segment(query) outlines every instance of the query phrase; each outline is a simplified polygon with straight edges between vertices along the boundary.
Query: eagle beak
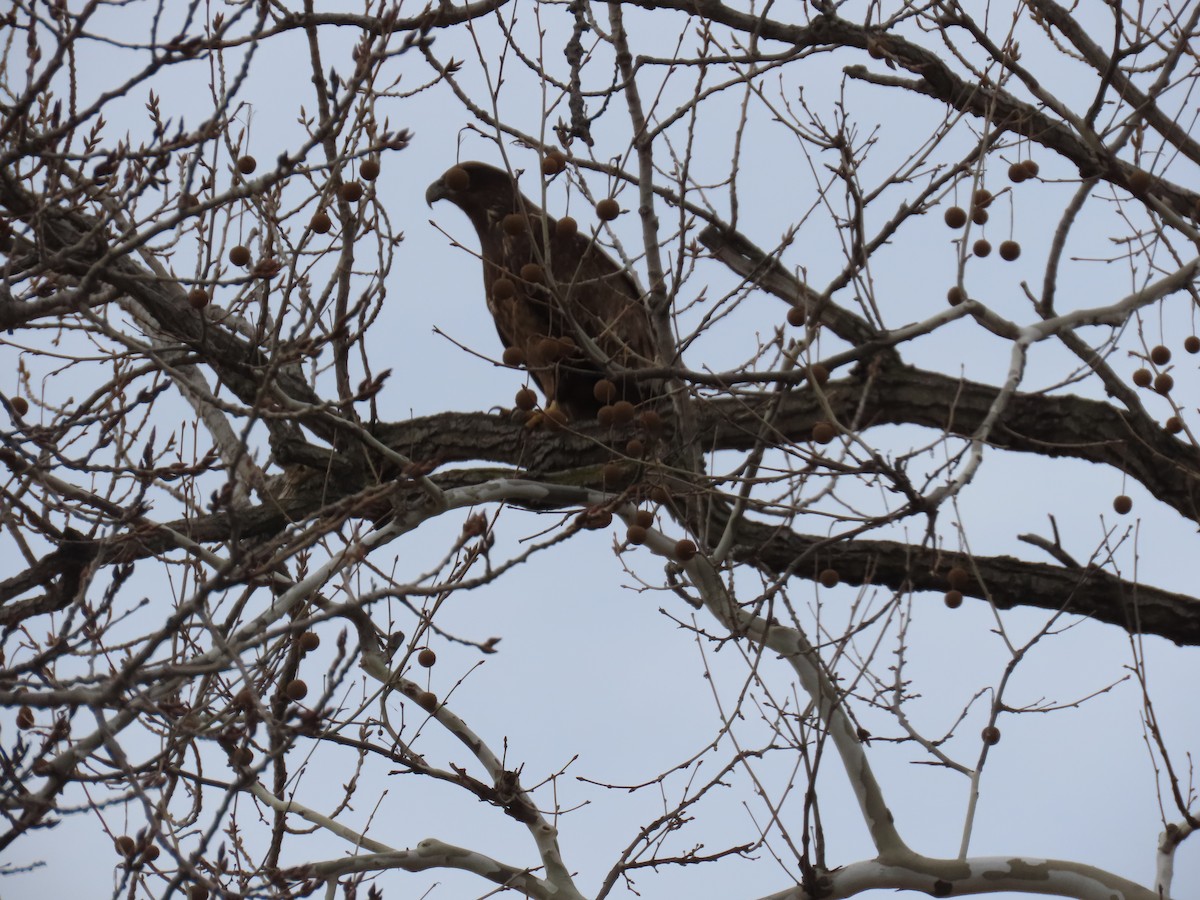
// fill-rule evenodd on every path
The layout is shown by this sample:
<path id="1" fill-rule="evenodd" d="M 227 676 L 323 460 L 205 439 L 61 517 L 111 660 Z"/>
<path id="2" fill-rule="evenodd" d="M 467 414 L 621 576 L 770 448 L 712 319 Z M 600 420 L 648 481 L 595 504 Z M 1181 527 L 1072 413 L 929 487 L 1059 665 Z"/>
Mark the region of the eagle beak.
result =
<path id="1" fill-rule="evenodd" d="M 448 195 L 447 189 L 442 179 L 438 179 L 429 186 L 426 192 L 425 197 L 428 206 L 432 206 L 433 202 L 446 198 Z"/>

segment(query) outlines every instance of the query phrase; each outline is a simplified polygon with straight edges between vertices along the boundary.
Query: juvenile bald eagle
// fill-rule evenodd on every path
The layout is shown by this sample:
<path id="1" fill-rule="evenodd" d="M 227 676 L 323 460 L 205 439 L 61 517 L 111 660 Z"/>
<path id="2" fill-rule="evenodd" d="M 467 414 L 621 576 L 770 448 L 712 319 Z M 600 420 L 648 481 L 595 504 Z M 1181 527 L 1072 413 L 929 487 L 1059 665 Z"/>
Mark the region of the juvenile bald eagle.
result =
<path id="1" fill-rule="evenodd" d="M 519 191 L 513 178 L 505 171 L 480 162 L 466 162 L 450 169 L 426 190 L 427 203 L 447 199 L 466 213 L 479 235 L 486 301 L 510 361 L 526 366 L 547 398 L 572 419 L 593 418 L 602 403 L 594 395 L 595 383 L 606 377 L 617 386 L 616 398 L 638 402 L 646 397 L 649 389 L 621 371 L 647 366 L 654 358 L 654 342 L 650 322 L 634 280 L 593 241 L 543 212 Z"/>

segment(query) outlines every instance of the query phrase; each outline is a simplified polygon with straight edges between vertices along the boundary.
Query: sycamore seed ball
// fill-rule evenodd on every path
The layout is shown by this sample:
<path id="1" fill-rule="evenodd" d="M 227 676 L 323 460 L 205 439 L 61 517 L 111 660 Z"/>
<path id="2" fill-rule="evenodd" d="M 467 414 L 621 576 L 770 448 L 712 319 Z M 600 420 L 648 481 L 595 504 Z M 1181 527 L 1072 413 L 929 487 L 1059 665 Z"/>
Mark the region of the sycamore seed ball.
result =
<path id="1" fill-rule="evenodd" d="M 960 590 L 952 589 L 945 593 L 944 598 L 944 602 L 947 607 L 951 609 L 955 609 L 961 606 L 963 601 L 963 595 Z"/>
<path id="2" fill-rule="evenodd" d="M 433 692 L 427 691 L 422 691 L 417 695 L 416 700 L 417 704 L 423 709 L 428 712 L 433 712 L 438 707 L 438 701 L 436 696 Z"/>
<path id="3" fill-rule="evenodd" d="M 635 514 L 635 523 L 645 529 L 652 527 L 654 519 L 653 513 L 648 510 L 638 510 Z"/>
<path id="4" fill-rule="evenodd" d="M 244 267 L 249 264 L 251 257 L 250 249 L 242 245 L 237 245 L 230 250 L 229 255 L 229 262 L 235 266 Z"/>
<path id="5" fill-rule="evenodd" d="M 1152 373 L 1146 368 L 1139 368 L 1132 374 L 1132 380 L 1135 385 L 1142 388 L 1148 387 L 1151 383 L 1153 379 Z"/>
<path id="6" fill-rule="evenodd" d="M 192 289 L 187 296 L 188 302 L 191 307 L 198 310 L 207 306 L 209 302 L 209 296 L 206 290 L 198 287 Z"/>
<path id="7" fill-rule="evenodd" d="M 818 385 L 823 385 L 827 383 L 830 377 L 829 369 L 824 365 L 820 363 L 813 363 L 810 367 L 809 378 Z"/>
<path id="8" fill-rule="evenodd" d="M 944 220 L 946 225 L 953 229 L 958 229 L 963 227 L 967 221 L 967 214 L 965 210 L 958 206 L 952 206 L 945 211 L 944 216 Z"/>
<path id="9" fill-rule="evenodd" d="M 532 410 L 536 407 L 537 400 L 535 392 L 528 388 L 521 388 L 516 393 L 514 400 L 514 405 L 519 409 L 527 412 Z"/>
<path id="10" fill-rule="evenodd" d="M 992 193 L 988 190 L 984 188 L 980 188 L 973 193 L 973 205 L 977 207 L 984 208 L 990 205 L 993 199 Z"/>
<path id="11" fill-rule="evenodd" d="M 639 422 L 646 432 L 652 435 L 659 433 L 662 429 L 663 423 L 661 415 L 656 410 L 644 410 L 638 417 Z"/>
<path id="12" fill-rule="evenodd" d="M 618 202 L 612 198 L 604 198 L 597 202 L 595 209 L 596 214 L 599 219 L 603 221 L 611 221 L 616 219 L 620 213 L 620 208 Z"/>
<path id="13" fill-rule="evenodd" d="M 565 216 L 557 220 L 555 227 L 555 232 L 557 236 L 564 239 L 568 239 L 576 235 L 578 231 L 578 223 L 572 216 Z"/>
<path id="14" fill-rule="evenodd" d="M 310 229 L 315 233 L 320 234 L 324 234 L 329 232 L 332 226 L 332 220 L 327 213 L 323 211 L 319 211 L 312 216 L 310 223 Z"/>
<path id="15" fill-rule="evenodd" d="M 368 181 L 374 181 L 380 173 L 380 164 L 376 159 L 368 158 L 361 163 L 359 173 L 362 178 Z"/>
<path id="16" fill-rule="evenodd" d="M 984 743 L 990 746 L 996 745 L 1000 740 L 1001 735 L 999 729 L 994 726 L 986 726 L 981 733 L 981 737 Z"/>
<path id="17" fill-rule="evenodd" d="M 615 416 L 613 406 L 609 405 L 602 405 L 597 412 L 597 422 L 602 426 L 607 427 L 614 424 Z"/>
<path id="18" fill-rule="evenodd" d="M 969 574 L 963 567 L 955 566 L 947 571 L 947 580 L 951 587 L 960 590 L 966 587 L 969 581 Z"/>
<path id="19" fill-rule="evenodd" d="M 1150 359 L 1157 365 L 1161 366 L 1167 364 L 1171 358 L 1171 351 L 1166 347 L 1162 345 L 1157 345 L 1150 350 Z"/>
<path id="20" fill-rule="evenodd" d="M 1154 380 L 1154 388 L 1156 392 L 1165 395 L 1171 392 L 1174 386 L 1174 379 L 1169 373 L 1163 372 L 1157 375 Z"/>
<path id="21" fill-rule="evenodd" d="M 613 420 L 615 424 L 622 425 L 631 422 L 635 413 L 634 405 L 630 402 L 623 399 L 612 404 L 613 412 Z"/>
<path id="22" fill-rule="evenodd" d="M 492 284 L 492 295 L 494 299 L 501 300 L 509 299 L 515 295 L 515 284 L 509 278 L 498 278 Z"/>
<path id="23" fill-rule="evenodd" d="M 301 700 L 308 694 L 308 685 L 301 679 L 294 679 L 288 683 L 285 689 L 285 694 L 290 700 L 297 701 Z"/>
<path id="24" fill-rule="evenodd" d="M 503 231 L 510 236 L 517 236 L 527 232 L 528 226 L 526 217 L 520 213 L 510 213 L 504 217 L 501 223 Z"/>
<path id="25" fill-rule="evenodd" d="M 639 525 L 635 524 L 628 526 L 626 537 L 627 541 L 631 544 L 640 545 L 644 543 L 647 537 L 647 529 Z"/>
<path id="26" fill-rule="evenodd" d="M 1171 416 L 1164 422 L 1164 429 L 1171 435 L 1177 434 L 1183 431 L 1183 424 L 1181 418 L 1177 416 Z"/>
<path id="27" fill-rule="evenodd" d="M 837 570 L 833 568 L 826 568 L 819 573 L 818 579 L 822 586 L 826 588 L 833 588 L 840 582 L 840 576 Z"/>
<path id="28" fill-rule="evenodd" d="M 320 636 L 314 632 L 309 631 L 301 634 L 299 638 L 299 644 L 301 649 L 305 652 L 310 652 L 316 650 L 320 644 Z"/>
<path id="29" fill-rule="evenodd" d="M 188 890 L 188 900 L 208 900 L 209 894 L 208 888 L 200 884 L 192 884 Z"/>
<path id="30" fill-rule="evenodd" d="M 1200 337 L 1193 335 L 1188 335 L 1184 341 L 1184 350 L 1190 354 L 1195 354 L 1200 352 Z"/>
<path id="31" fill-rule="evenodd" d="M 470 179 L 469 174 L 466 169 L 460 166 L 454 166 L 447 170 L 442 179 L 446 187 L 453 191 L 464 191 L 470 186 Z"/>
<path id="32" fill-rule="evenodd" d="M 22 397 L 19 396 L 11 398 L 10 402 L 13 409 L 19 416 L 25 416 L 29 410 L 29 405 L 27 400 Z"/>
<path id="33" fill-rule="evenodd" d="M 1040 167 L 1038 163 L 1032 159 L 1028 159 L 1023 164 L 1028 178 L 1036 178 L 1040 172 Z"/>
<path id="34" fill-rule="evenodd" d="M 361 183 L 354 181 L 343 183 L 339 189 L 339 195 L 344 201 L 352 203 L 360 200 L 364 193 L 364 189 Z"/>
<path id="35" fill-rule="evenodd" d="M 524 364 L 525 360 L 525 354 L 520 348 L 513 346 L 505 349 L 502 358 L 502 362 L 507 366 L 514 367 L 518 367 Z"/>
<path id="36" fill-rule="evenodd" d="M 989 241 L 982 238 L 974 242 L 973 249 L 974 255 L 981 258 L 987 257 L 991 252 L 992 247 Z"/>
<path id="37" fill-rule="evenodd" d="M 605 379 L 601 379 L 593 385 L 593 395 L 596 400 L 603 404 L 610 404 L 617 398 L 617 387 L 611 380 Z"/>
<path id="38" fill-rule="evenodd" d="M 1133 503 L 1131 498 L 1126 495 L 1118 495 L 1113 501 L 1113 507 L 1116 512 L 1121 515 L 1126 515 L 1131 511 Z"/>
<path id="39" fill-rule="evenodd" d="M 565 155 L 558 151 L 551 151 L 542 159 L 541 166 L 542 174 L 548 177 L 556 175 L 563 171 L 565 167 L 566 161 Z"/>
<path id="40" fill-rule="evenodd" d="M 794 327 L 800 327 L 804 325 L 806 320 L 806 316 L 804 310 L 798 306 L 794 306 L 789 308 L 786 316 L 788 324 Z"/>
<path id="41" fill-rule="evenodd" d="M 116 851 L 121 855 L 127 857 L 132 857 L 136 850 L 136 843 L 132 837 L 128 835 L 121 835 L 115 839 L 114 843 Z"/>
<path id="42" fill-rule="evenodd" d="M 247 155 L 240 158 L 237 162 L 237 167 L 239 172 L 244 175 L 252 174 L 257 169 L 257 161 L 253 156 Z"/>
<path id="43" fill-rule="evenodd" d="M 971 218 L 973 223 L 979 225 L 984 225 L 989 221 L 990 215 L 985 207 L 975 207 L 972 209 Z"/>
<path id="44" fill-rule="evenodd" d="M 625 475 L 624 467 L 620 463 L 614 462 L 609 462 L 602 467 L 601 473 L 603 482 L 607 485 L 611 486 L 616 484 L 622 480 Z"/>
<path id="45" fill-rule="evenodd" d="M 833 425 L 828 422 L 822 421 L 814 424 L 812 431 L 812 438 L 815 443 L 824 445 L 830 443 L 836 435 L 836 431 Z"/>
<path id="46" fill-rule="evenodd" d="M 640 458 L 644 452 L 645 448 L 643 441 L 637 438 L 633 438 L 627 442 L 625 450 L 627 455 L 634 458 Z"/>
<path id="47" fill-rule="evenodd" d="M 1024 163 L 1017 162 L 1010 165 L 1008 171 L 1008 176 L 1010 181 L 1015 184 L 1021 183 L 1028 179 L 1029 175 Z"/>
<path id="48" fill-rule="evenodd" d="M 523 265 L 520 270 L 520 276 L 522 280 L 531 283 L 542 283 L 544 275 L 543 268 L 539 264 L 531 262 Z"/>
<path id="49" fill-rule="evenodd" d="M 958 306 L 966 299 L 964 291 L 957 285 L 951 287 L 947 292 L 947 300 L 951 306 Z"/>
<path id="50" fill-rule="evenodd" d="M 676 558 L 684 562 L 690 561 L 697 555 L 698 549 L 695 543 L 688 539 L 684 539 L 677 542 L 674 549 L 674 554 Z"/>
<path id="51" fill-rule="evenodd" d="M 1005 240 L 999 246 L 998 251 L 1001 258 L 1006 261 L 1015 261 L 1020 255 L 1021 249 L 1018 242 L 1011 240 Z"/>
<path id="52" fill-rule="evenodd" d="M 419 665 L 426 668 L 430 668 L 436 663 L 437 659 L 436 652 L 427 647 L 421 650 L 418 654 L 417 659 Z"/>

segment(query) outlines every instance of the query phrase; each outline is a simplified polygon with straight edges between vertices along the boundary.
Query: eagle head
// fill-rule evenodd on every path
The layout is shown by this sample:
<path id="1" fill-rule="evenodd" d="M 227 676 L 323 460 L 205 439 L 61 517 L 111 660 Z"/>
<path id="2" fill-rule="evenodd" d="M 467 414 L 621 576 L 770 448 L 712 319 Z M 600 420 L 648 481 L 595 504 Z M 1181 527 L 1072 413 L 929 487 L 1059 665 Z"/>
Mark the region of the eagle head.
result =
<path id="1" fill-rule="evenodd" d="M 520 203 L 514 179 L 508 172 L 482 162 L 468 161 L 452 167 L 428 187 L 425 197 L 428 205 L 440 200 L 448 200 L 466 213 L 481 232 L 495 222 L 524 205 L 529 206 L 528 202 Z"/>

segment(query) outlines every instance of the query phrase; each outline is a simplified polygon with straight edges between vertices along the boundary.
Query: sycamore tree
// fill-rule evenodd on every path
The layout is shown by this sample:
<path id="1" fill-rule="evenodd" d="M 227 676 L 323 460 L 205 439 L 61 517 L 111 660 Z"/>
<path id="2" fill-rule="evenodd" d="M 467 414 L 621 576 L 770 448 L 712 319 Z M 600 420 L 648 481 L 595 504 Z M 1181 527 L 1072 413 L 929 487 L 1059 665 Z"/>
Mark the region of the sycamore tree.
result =
<path id="1" fill-rule="evenodd" d="M 4 562 L 0 580 L 0 894 L 29 897 L 47 871 L 91 872 L 87 896 L 161 897 L 758 895 L 811 900 L 900 890 L 945 897 L 999 892 L 1145 900 L 1195 893 L 1182 877 L 1196 824 L 1194 678 L 1200 619 L 1190 563 L 1200 501 L 1195 375 L 1200 142 L 1193 139 L 1200 3 L 722 2 L 718 0 L 480 0 L 468 3 L 156 2 L 17 0 L 3 17 L 0 107 L 0 459 Z M 424 206 L 426 185 L 473 158 L 506 170 L 531 202 L 576 227 L 631 277 L 654 343 L 623 375 L 648 386 L 639 405 L 568 418 L 540 408 L 534 360 L 503 352 L 485 303 L 478 238 L 457 209 Z M 1136 786 L 1107 816 L 1038 805 L 1038 795 L 1071 785 L 1084 798 Z M 1039 828 L 1081 834 L 1083 850 L 1063 859 L 1036 844 Z M 1106 850 L 1105 837 L 1138 849 L 1133 868 Z M 612 365 L 582 333 L 580 364 Z M 1106 757 L 1130 732 L 1141 754 Z"/>

